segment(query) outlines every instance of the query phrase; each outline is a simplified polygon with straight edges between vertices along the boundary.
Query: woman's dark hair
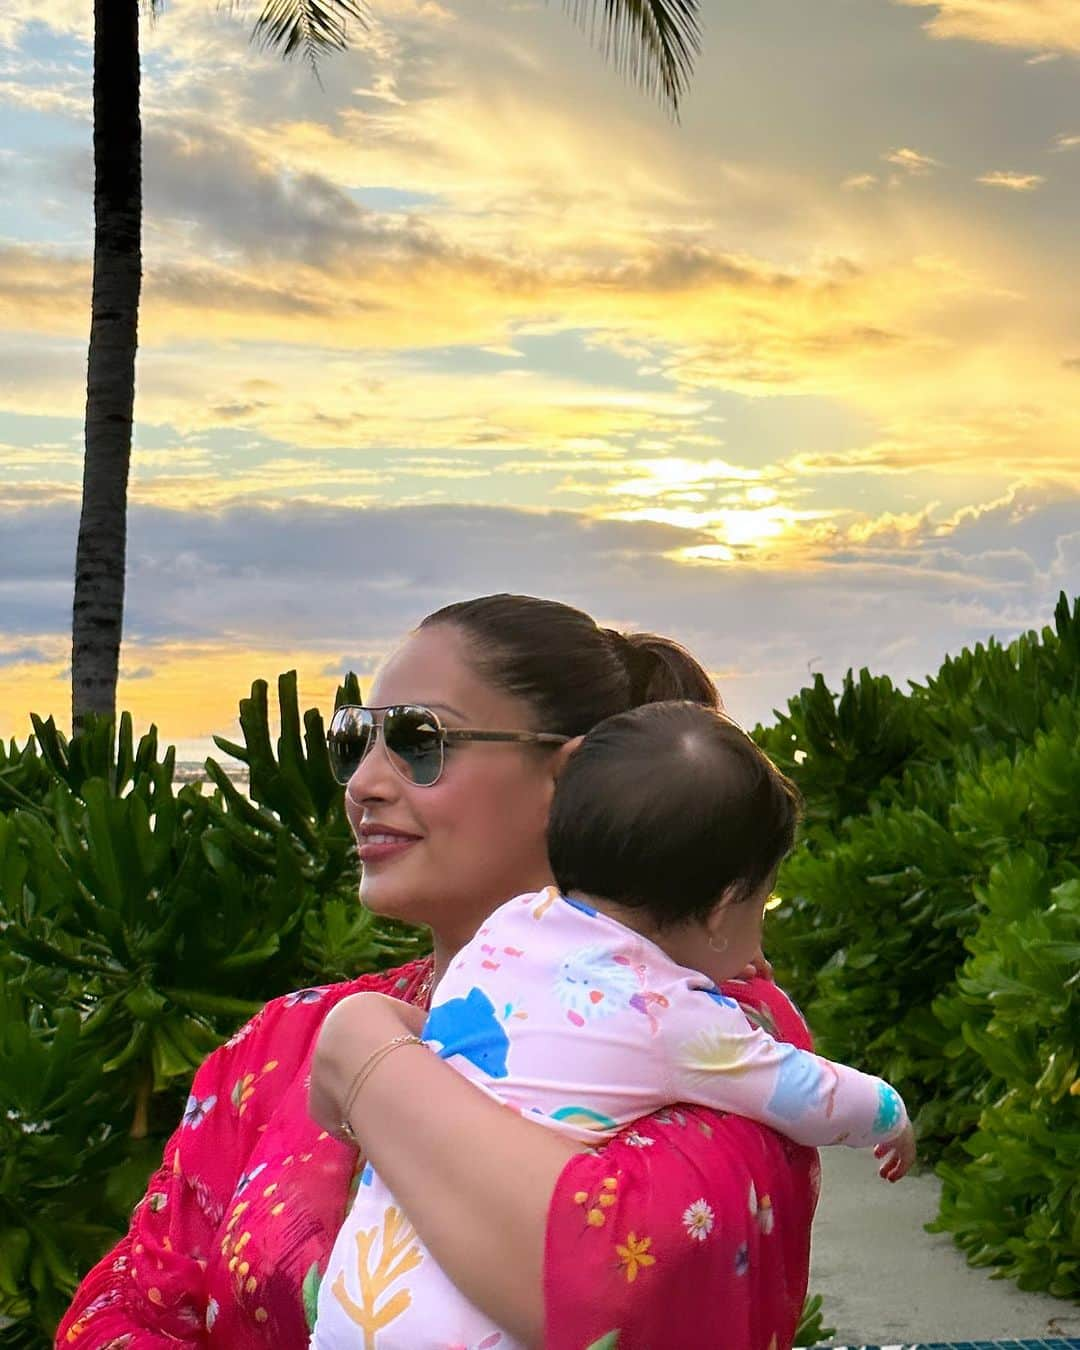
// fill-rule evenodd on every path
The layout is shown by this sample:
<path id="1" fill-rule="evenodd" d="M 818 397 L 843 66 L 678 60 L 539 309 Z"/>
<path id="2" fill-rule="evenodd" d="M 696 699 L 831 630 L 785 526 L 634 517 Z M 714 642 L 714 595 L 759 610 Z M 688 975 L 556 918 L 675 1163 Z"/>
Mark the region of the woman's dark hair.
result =
<path id="1" fill-rule="evenodd" d="M 767 885 L 793 844 L 800 808 L 799 792 L 743 731 L 720 712 L 684 701 L 651 704 L 607 719 L 592 730 L 568 760 L 556 784 L 548 828 L 548 851 L 553 874 L 563 894 L 578 891 L 646 912 L 659 928 L 706 917 L 726 891 L 733 901 L 746 900 Z"/>
<path id="2" fill-rule="evenodd" d="M 534 709 L 534 729 L 572 736 L 583 734 L 608 717 L 643 704 L 664 700 L 688 700 L 714 708 L 721 704 L 717 689 L 701 665 L 678 642 L 649 633 L 624 634 L 598 626 L 587 613 L 562 603 L 529 596 L 497 594 L 449 605 L 427 616 L 418 627 L 424 629 L 441 624 L 454 624 L 467 639 L 471 667 L 489 684 L 523 700 Z"/>

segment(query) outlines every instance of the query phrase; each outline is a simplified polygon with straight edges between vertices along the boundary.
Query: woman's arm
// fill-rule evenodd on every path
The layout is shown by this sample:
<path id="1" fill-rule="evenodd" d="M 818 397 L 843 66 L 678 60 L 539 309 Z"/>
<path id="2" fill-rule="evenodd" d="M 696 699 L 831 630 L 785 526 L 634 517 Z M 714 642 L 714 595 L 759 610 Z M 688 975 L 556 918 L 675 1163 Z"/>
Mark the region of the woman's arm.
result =
<path id="1" fill-rule="evenodd" d="M 556 1181 L 577 1147 L 558 1133 L 530 1122 L 482 1091 L 424 1046 L 408 1045 L 395 1050 L 364 1080 L 349 1119 L 370 1161 L 408 1215 L 436 1261 L 465 1296 L 518 1339 L 531 1346 L 542 1345 L 544 1322 L 543 1271 L 547 1215 Z M 371 1053 L 404 1030 L 418 1030 L 416 1011 L 379 996 L 364 995 L 344 1000 L 327 1016 L 312 1065 L 310 1110 L 321 1126 L 336 1133 L 342 1120 L 341 1107 L 354 1077 Z"/>
<path id="2" fill-rule="evenodd" d="M 747 1329 L 731 1337 L 729 1350 L 757 1350 L 757 1307 L 771 1312 L 760 1350 L 789 1344 L 806 1286 L 816 1156 L 749 1122 L 702 1111 L 660 1113 L 598 1154 L 580 1152 L 566 1139 L 498 1103 L 421 1045 L 397 1048 L 365 1079 L 349 1118 L 371 1161 L 404 1208 L 435 1259 L 464 1295 L 524 1344 L 552 1350 L 577 1350 L 621 1327 L 620 1350 L 679 1343 L 683 1350 L 715 1349 L 717 1290 L 736 1300 Z M 337 1132 L 349 1086 L 372 1052 L 403 1031 L 419 1029 L 389 999 L 346 999 L 327 1017 L 312 1065 L 310 1111 L 324 1128 Z M 611 1316 L 617 1321 L 579 1340 L 583 1324 Z M 678 1302 L 681 1341 L 664 1340 Z M 700 1240 L 710 1222 L 716 1225 L 718 1242 L 709 1247 Z"/>

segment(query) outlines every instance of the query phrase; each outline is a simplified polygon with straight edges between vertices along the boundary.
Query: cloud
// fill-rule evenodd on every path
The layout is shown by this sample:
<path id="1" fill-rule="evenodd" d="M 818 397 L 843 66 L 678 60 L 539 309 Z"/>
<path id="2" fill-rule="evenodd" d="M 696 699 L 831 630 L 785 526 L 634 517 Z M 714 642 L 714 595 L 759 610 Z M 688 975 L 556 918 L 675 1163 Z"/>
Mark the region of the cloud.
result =
<path id="1" fill-rule="evenodd" d="M 0 667 L 41 664 L 55 659 L 55 654 L 43 646 L 24 644 L 4 647 L 0 647 Z"/>
<path id="2" fill-rule="evenodd" d="M 337 680 L 342 679 L 346 673 L 350 672 L 360 676 L 367 676 L 374 673 L 385 653 L 381 651 L 368 651 L 340 657 L 328 663 L 320 669 L 320 675 Z"/>
<path id="3" fill-rule="evenodd" d="M 145 508 L 132 517 L 125 663 L 156 672 L 143 682 L 164 707 L 174 702 L 181 667 L 188 710 L 219 705 L 218 726 L 226 724 L 242 687 L 206 689 L 205 669 L 243 671 L 242 654 L 259 650 L 263 662 L 303 657 L 314 676 L 335 681 L 348 666 L 366 672 L 421 616 L 457 598 L 499 590 L 548 595 L 582 606 L 606 623 L 673 633 L 721 673 L 733 715 L 752 722 L 793 694 L 815 661 L 834 684 L 848 667 L 868 664 L 898 679 L 918 678 L 935 668 L 945 654 L 994 633 L 1003 639 L 1047 620 L 1059 589 L 1080 594 L 1080 492 L 1050 483 L 949 515 L 930 509 L 826 527 L 813 551 L 794 566 L 779 558 L 716 563 L 678 561 L 684 550 L 709 546 L 709 532 L 648 521 L 595 521 L 573 513 L 450 506 L 360 510 L 300 505 L 245 507 L 210 515 Z M 0 522 L 0 605 L 16 594 L 24 601 L 13 630 L 60 639 L 70 617 L 70 556 L 60 541 L 74 536 L 75 512 L 55 507 L 6 514 Z M 203 681 L 179 655 L 186 647 L 200 653 Z M 36 635 L 21 640 L 25 648 L 43 645 Z"/>
<path id="4" fill-rule="evenodd" d="M 91 277 L 90 259 L 63 248 L 17 242 L 0 242 L 0 329 L 12 332 L 46 332 L 72 334 L 88 328 L 88 301 Z"/>
<path id="5" fill-rule="evenodd" d="M 31 25 L 40 24 L 57 33 L 72 34 L 88 45 L 93 41 L 93 15 L 80 0 L 56 0 L 45 8 L 37 0 L 6 0 L 0 19 L 0 47 L 16 48 Z"/>
<path id="6" fill-rule="evenodd" d="M 933 9 L 936 13 L 923 25 L 931 36 L 943 39 L 960 38 L 1002 46 L 1032 49 L 1040 53 L 1080 53 L 1080 12 L 1073 0 L 898 0 L 904 4 Z"/>
<path id="7" fill-rule="evenodd" d="M 401 259 L 411 263 L 428 258 L 445 261 L 455 256 L 430 226 L 409 215 L 376 212 L 362 207 L 337 185 L 318 172 L 293 172 L 258 151 L 242 136 L 223 129 L 219 123 L 189 114 L 150 131 L 145 139 L 146 204 L 149 216 L 167 219 L 173 227 L 186 221 L 195 227 L 196 237 L 225 257 L 239 254 L 253 261 L 298 262 L 329 273 L 365 265 L 373 259 Z"/>
<path id="8" fill-rule="evenodd" d="M 842 183 L 842 187 L 847 190 L 865 190 L 877 184 L 879 180 L 877 175 L 869 173 L 863 173 L 848 177 Z"/>
<path id="9" fill-rule="evenodd" d="M 0 80 L 0 104 L 28 111 L 61 116 L 77 122 L 87 123 L 91 120 L 92 106 L 86 95 L 86 91 L 78 86 L 74 81 L 64 87 L 44 86 L 22 80 Z"/>
<path id="10" fill-rule="evenodd" d="M 940 167 L 940 161 L 908 147 L 904 147 L 883 154 L 882 157 L 885 161 L 903 169 L 913 175 L 922 175 L 928 173 L 935 167 Z"/>
<path id="11" fill-rule="evenodd" d="M 1080 147 L 1080 135 L 1061 133 L 1054 138 L 1053 149 L 1061 151 Z"/>
<path id="12" fill-rule="evenodd" d="M 1046 182 L 1045 177 L 1037 174 L 1022 174 L 1006 171 L 994 171 L 977 177 L 976 181 L 986 185 L 1019 192 L 1026 192 L 1034 190 Z"/>

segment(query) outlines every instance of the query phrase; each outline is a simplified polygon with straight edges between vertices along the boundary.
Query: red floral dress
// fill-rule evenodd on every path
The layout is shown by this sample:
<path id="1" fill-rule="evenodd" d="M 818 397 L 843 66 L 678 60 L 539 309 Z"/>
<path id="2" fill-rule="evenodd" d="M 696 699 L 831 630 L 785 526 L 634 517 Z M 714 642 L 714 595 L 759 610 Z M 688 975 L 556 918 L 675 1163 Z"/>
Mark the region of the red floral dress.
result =
<path id="1" fill-rule="evenodd" d="M 339 999 L 367 990 L 416 1000 L 428 965 L 422 961 L 388 972 L 274 999 L 197 1070 L 185 1113 L 122 1241 L 86 1276 L 57 1332 L 56 1346 L 83 1350 L 257 1350 L 303 1350 L 307 1346 L 320 1277 L 357 1176 L 357 1154 L 322 1131 L 306 1113 L 307 1082 L 313 1050 L 324 1017 Z M 748 1121 L 695 1108 L 673 1108 L 639 1122 L 597 1154 L 575 1154 L 559 1177 L 549 1214 L 545 1268 L 546 1350 L 782 1350 L 789 1345 L 806 1290 L 810 1226 L 817 1193 L 817 1154 Z M 805 1024 L 779 989 L 761 980 L 729 987 L 781 1038 L 809 1047 Z"/>

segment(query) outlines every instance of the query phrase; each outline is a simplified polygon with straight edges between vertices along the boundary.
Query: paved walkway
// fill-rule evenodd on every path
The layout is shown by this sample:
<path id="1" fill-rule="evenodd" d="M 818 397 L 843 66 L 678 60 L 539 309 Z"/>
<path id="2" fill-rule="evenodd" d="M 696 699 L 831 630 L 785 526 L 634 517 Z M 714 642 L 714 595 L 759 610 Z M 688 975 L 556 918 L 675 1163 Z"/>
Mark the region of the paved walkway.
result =
<path id="1" fill-rule="evenodd" d="M 991 1279 L 985 1270 L 972 1268 L 947 1234 L 926 1234 L 921 1226 L 935 1217 L 940 1183 L 932 1174 L 910 1175 L 894 1186 L 880 1180 L 871 1151 L 834 1147 L 821 1150 L 823 1176 L 822 1195 L 813 1232 L 810 1292 L 823 1295 L 825 1325 L 837 1328 L 832 1342 L 838 1345 L 892 1345 L 922 1341 L 951 1341 L 1080 1336 L 1080 1305 L 1046 1295 L 1021 1292 L 1012 1281 Z"/>

